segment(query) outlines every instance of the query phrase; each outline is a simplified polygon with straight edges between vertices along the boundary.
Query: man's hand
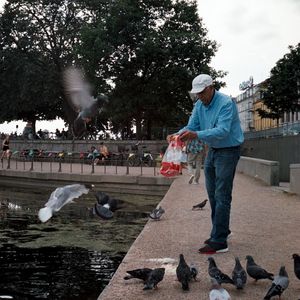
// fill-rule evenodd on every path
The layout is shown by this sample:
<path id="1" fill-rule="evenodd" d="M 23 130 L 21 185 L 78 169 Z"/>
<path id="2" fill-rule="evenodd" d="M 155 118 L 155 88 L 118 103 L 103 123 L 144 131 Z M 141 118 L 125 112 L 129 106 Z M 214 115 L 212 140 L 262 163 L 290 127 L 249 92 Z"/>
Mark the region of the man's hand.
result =
<path id="1" fill-rule="evenodd" d="M 168 144 L 169 143 L 175 139 L 175 135 L 173 134 L 169 135 L 167 137 Z"/>
<path id="2" fill-rule="evenodd" d="M 192 140 L 198 138 L 198 137 L 196 132 L 187 130 L 187 131 L 182 132 L 179 136 L 179 139 L 184 142 L 188 140 Z"/>

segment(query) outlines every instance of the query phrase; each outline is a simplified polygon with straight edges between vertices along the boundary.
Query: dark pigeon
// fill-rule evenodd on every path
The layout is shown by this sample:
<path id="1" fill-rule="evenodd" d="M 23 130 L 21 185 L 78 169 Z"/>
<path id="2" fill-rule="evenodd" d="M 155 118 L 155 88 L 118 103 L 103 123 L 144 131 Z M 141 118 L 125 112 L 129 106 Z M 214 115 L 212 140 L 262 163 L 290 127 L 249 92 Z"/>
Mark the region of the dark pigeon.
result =
<path id="1" fill-rule="evenodd" d="M 113 212 L 106 207 L 100 204 L 96 203 L 94 207 L 95 213 L 100 217 L 105 220 L 108 220 L 113 218 Z"/>
<path id="2" fill-rule="evenodd" d="M 300 280 L 300 256 L 297 254 L 293 254 L 292 257 L 294 260 L 294 272 L 297 278 Z"/>
<path id="3" fill-rule="evenodd" d="M 186 291 L 189 290 L 189 281 L 191 280 L 192 276 L 191 270 L 189 266 L 187 264 L 184 258 L 183 254 L 180 254 L 179 259 L 179 263 L 176 269 L 176 273 L 178 281 L 181 283 L 182 287 L 182 289 Z"/>
<path id="4" fill-rule="evenodd" d="M 197 267 L 192 263 L 191 262 L 190 268 L 191 274 L 191 278 L 193 278 L 196 282 L 197 280 L 197 276 L 199 272 Z"/>
<path id="5" fill-rule="evenodd" d="M 257 281 L 262 279 L 266 279 L 273 280 L 274 278 L 274 274 L 268 272 L 260 266 L 255 263 L 253 257 L 249 255 L 247 256 L 246 257 L 247 262 L 246 266 L 246 270 L 249 276 L 256 280 Z"/>
<path id="6" fill-rule="evenodd" d="M 208 272 L 211 278 L 216 280 L 220 285 L 224 283 L 227 283 L 234 284 L 233 280 L 227 275 L 222 272 L 216 265 L 215 261 L 213 257 L 209 257 L 208 259 L 209 263 Z"/>
<path id="7" fill-rule="evenodd" d="M 192 210 L 196 210 L 201 209 L 201 211 L 206 204 L 208 200 L 206 198 L 204 201 L 198 204 L 193 206 L 192 209 Z"/>
<path id="8" fill-rule="evenodd" d="M 148 278 L 150 273 L 153 270 L 149 268 L 139 268 L 141 269 L 137 269 L 126 271 L 129 275 L 125 276 L 124 279 L 125 280 L 133 279 L 134 278 L 142 280 L 145 283 Z"/>
<path id="9" fill-rule="evenodd" d="M 279 275 L 277 275 L 275 276 L 271 286 L 266 295 L 263 299 L 268 300 L 275 296 L 279 296 L 279 300 L 281 296 L 281 295 L 288 286 L 289 284 L 289 280 L 288 275 L 286 271 L 284 266 L 281 266 L 280 270 L 279 271 Z"/>
<path id="10" fill-rule="evenodd" d="M 98 203 L 102 205 L 107 204 L 109 199 L 109 197 L 106 193 L 99 191 L 98 190 L 95 194 L 95 196 L 97 200 Z"/>
<path id="11" fill-rule="evenodd" d="M 94 193 L 97 200 L 98 204 L 102 205 L 107 208 L 113 212 L 114 212 L 117 210 L 122 208 L 123 201 L 122 200 L 113 198 L 106 194 L 106 193 L 97 191 L 99 192 Z"/>
<path id="12" fill-rule="evenodd" d="M 160 220 L 161 216 L 165 213 L 165 211 L 160 205 L 159 207 L 154 209 L 150 214 L 149 217 L 154 220 Z"/>
<path id="13" fill-rule="evenodd" d="M 156 268 L 150 272 L 148 277 L 145 283 L 143 290 L 156 289 L 159 282 L 163 280 L 165 272 L 165 268 Z"/>
<path id="14" fill-rule="evenodd" d="M 247 274 L 243 267 L 241 265 L 240 261 L 238 257 L 235 257 L 235 265 L 234 269 L 232 273 L 232 279 L 237 289 L 243 289 L 247 281 Z"/>
<path id="15" fill-rule="evenodd" d="M 68 103 L 65 103 L 65 107 L 67 114 L 69 120 L 72 125 L 74 138 L 81 138 L 86 131 L 86 124 L 90 122 L 92 118 L 94 118 L 108 101 L 108 98 L 104 95 L 100 95 L 96 98 L 92 97 L 91 88 L 89 84 L 85 79 L 82 71 L 74 67 L 70 67 L 65 70 L 63 75 L 65 92 Z"/>

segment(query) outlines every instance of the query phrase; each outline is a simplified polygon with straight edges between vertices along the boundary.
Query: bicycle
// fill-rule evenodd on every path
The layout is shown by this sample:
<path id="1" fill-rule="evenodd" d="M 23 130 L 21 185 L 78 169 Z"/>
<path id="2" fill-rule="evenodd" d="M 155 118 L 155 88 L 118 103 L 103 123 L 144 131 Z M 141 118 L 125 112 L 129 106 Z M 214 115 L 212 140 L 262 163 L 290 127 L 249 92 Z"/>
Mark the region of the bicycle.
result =
<path id="1" fill-rule="evenodd" d="M 147 148 L 146 146 L 142 146 L 142 149 L 139 149 L 140 142 L 139 144 L 139 142 L 132 147 L 133 152 L 130 152 L 128 155 L 127 161 L 128 165 L 132 167 L 137 166 L 145 166 L 150 167 L 154 165 L 154 160 L 152 154 L 148 151 L 145 149 Z"/>

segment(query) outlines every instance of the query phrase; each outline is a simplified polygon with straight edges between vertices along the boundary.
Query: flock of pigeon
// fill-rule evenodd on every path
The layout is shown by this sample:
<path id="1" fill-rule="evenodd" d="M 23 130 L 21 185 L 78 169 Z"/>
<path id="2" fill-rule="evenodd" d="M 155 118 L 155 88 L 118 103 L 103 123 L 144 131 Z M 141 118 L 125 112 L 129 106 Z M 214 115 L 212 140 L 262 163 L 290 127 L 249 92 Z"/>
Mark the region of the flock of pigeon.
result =
<path id="1" fill-rule="evenodd" d="M 280 267 L 278 275 L 275 275 L 269 272 L 255 262 L 252 256 L 248 255 L 246 258 L 246 270 L 243 268 L 238 257 L 235 258 L 235 265 L 231 277 L 220 270 L 217 266 L 214 257 L 208 257 L 209 266 L 208 267 L 208 273 L 210 277 L 212 285 L 209 295 L 209 300 L 231 300 L 230 295 L 226 289 L 222 288 L 222 284 L 232 284 L 239 290 L 243 290 L 247 282 L 247 275 L 256 281 L 266 279 L 273 281 L 271 285 L 263 299 L 267 300 L 277 296 L 280 298 L 282 294 L 287 288 L 289 284 L 289 277 L 284 265 Z M 133 278 L 142 280 L 144 286 L 143 290 L 153 289 L 157 288 L 158 283 L 163 280 L 165 272 L 165 268 L 158 268 L 154 269 L 146 268 L 142 268 L 126 271 L 129 274 L 124 277 L 124 280 L 134 279 Z M 180 254 L 179 259 L 179 263 L 176 269 L 176 273 L 177 279 L 184 291 L 189 291 L 189 284 L 192 280 L 197 281 L 198 270 L 194 264 L 188 265 L 185 260 L 183 254 Z M 294 271 L 296 276 L 300 281 L 300 256 L 297 254 L 293 254 L 292 258 L 294 259 Z"/>
<path id="2" fill-rule="evenodd" d="M 247 275 L 256 281 L 264 279 L 270 279 L 272 283 L 264 298 L 267 300 L 277 296 L 281 297 L 282 293 L 288 288 L 289 282 L 289 277 L 284 265 L 280 267 L 278 275 L 275 276 L 256 263 L 251 255 L 246 255 L 246 271 L 242 266 L 238 257 L 235 258 L 235 266 L 232 272 L 232 276 L 227 275 L 218 268 L 213 257 L 208 258 L 209 265 L 208 268 L 208 273 L 211 279 L 212 285 L 209 297 L 210 300 L 222 299 L 227 300 L 231 299 L 229 293 L 220 285 L 225 284 L 233 284 L 238 290 L 242 290 L 245 286 L 247 281 Z M 94 186 L 86 184 L 73 184 L 57 188 L 51 194 L 49 199 L 43 208 L 40 209 L 38 214 L 39 218 L 42 222 L 48 221 L 54 213 L 58 211 L 65 205 L 73 202 L 74 199 L 88 193 Z M 155 289 L 159 283 L 163 280 L 165 273 L 165 268 L 157 268 L 153 269 L 147 268 L 142 268 L 127 271 L 128 275 L 124 277 L 125 281 L 134 278 L 142 280 L 144 284 L 144 290 Z M 95 195 L 97 201 L 91 211 L 93 215 L 97 215 L 103 219 L 107 220 L 112 218 L 114 212 L 122 207 L 123 201 L 109 196 L 106 193 L 97 191 Z M 189 290 L 189 284 L 191 280 L 197 280 L 198 271 L 195 265 L 188 265 L 185 260 L 183 254 L 179 255 L 179 263 L 176 269 L 177 278 L 185 292 Z M 149 218 L 156 221 L 160 220 L 165 211 L 160 205 L 149 214 Z M 300 281 L 300 256 L 297 254 L 293 254 L 294 266 L 294 273 Z M 206 198 L 204 201 L 192 207 L 192 210 L 202 210 L 208 201 Z"/>
<path id="3" fill-rule="evenodd" d="M 208 270 L 212 285 L 209 295 L 209 300 L 230 300 L 231 298 L 227 290 L 222 288 L 222 284 L 232 284 L 239 290 L 244 289 L 247 281 L 247 274 L 257 282 L 258 280 L 267 279 L 271 280 L 272 283 L 264 298 L 266 300 L 271 299 L 276 296 L 280 298 L 283 292 L 288 288 L 289 282 L 289 278 L 284 265 L 280 267 L 278 275 L 269 272 L 255 262 L 252 256 L 248 255 L 246 257 L 246 271 L 242 266 L 238 257 L 235 257 L 235 265 L 231 277 L 222 272 L 217 266 L 213 257 L 208 258 L 209 265 Z M 123 278 L 127 280 L 134 278 L 142 280 L 144 284 L 144 290 L 157 288 L 158 283 L 163 280 L 165 272 L 165 268 L 158 268 L 154 269 L 146 268 L 141 268 L 127 271 L 128 275 Z M 183 254 L 180 254 L 179 259 L 179 263 L 176 269 L 177 280 L 181 283 L 182 288 L 185 292 L 189 290 L 189 284 L 191 280 L 197 280 L 198 270 L 194 264 L 188 265 L 185 260 Z M 294 266 L 294 272 L 297 278 L 300 280 L 300 256 L 297 254 L 293 254 Z M 165 211 L 160 205 L 150 213 L 149 217 L 155 220 L 159 220 Z M 208 201 L 206 198 L 204 201 L 192 207 L 192 210 L 202 210 Z"/>

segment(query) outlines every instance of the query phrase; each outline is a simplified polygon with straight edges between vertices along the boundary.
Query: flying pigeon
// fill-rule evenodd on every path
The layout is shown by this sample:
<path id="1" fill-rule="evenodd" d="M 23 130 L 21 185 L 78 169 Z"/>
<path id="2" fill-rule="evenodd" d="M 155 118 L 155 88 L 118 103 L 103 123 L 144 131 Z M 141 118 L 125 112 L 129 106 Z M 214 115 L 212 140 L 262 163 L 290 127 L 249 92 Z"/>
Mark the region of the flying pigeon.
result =
<path id="1" fill-rule="evenodd" d="M 147 290 L 155 288 L 157 288 L 157 284 L 161 281 L 163 280 L 165 272 L 165 268 L 156 268 L 150 272 L 148 277 L 145 283 L 143 290 Z"/>
<path id="2" fill-rule="evenodd" d="M 292 257 L 294 260 L 294 272 L 297 278 L 300 280 L 300 256 L 297 254 L 293 254 Z"/>
<path id="3" fill-rule="evenodd" d="M 144 283 L 146 282 L 152 269 L 148 268 L 140 268 L 142 269 L 137 269 L 126 271 L 129 275 L 125 276 L 124 279 L 125 280 L 134 279 L 132 278 L 140 279 L 144 281 Z"/>
<path id="4" fill-rule="evenodd" d="M 235 257 L 235 265 L 234 269 L 232 273 L 232 279 L 237 289 L 243 289 L 246 283 L 247 279 L 247 274 L 243 267 L 241 265 L 240 261 L 238 257 Z"/>
<path id="5" fill-rule="evenodd" d="M 180 254 L 179 259 L 179 263 L 176 269 L 176 273 L 178 281 L 181 283 L 183 291 L 184 290 L 189 290 L 189 281 L 190 281 L 192 277 L 192 273 L 190 268 L 187 264 L 184 258 L 183 254 Z"/>
<path id="6" fill-rule="evenodd" d="M 216 265 L 215 261 L 213 257 L 208 257 L 209 264 L 208 271 L 209 274 L 211 278 L 215 279 L 218 283 L 218 284 L 227 283 L 234 284 L 233 280 L 227 275 L 222 272 Z"/>
<path id="7" fill-rule="evenodd" d="M 154 209 L 150 214 L 149 217 L 154 220 L 160 220 L 161 216 L 165 213 L 165 211 L 160 205 L 159 207 Z"/>
<path id="8" fill-rule="evenodd" d="M 55 189 L 51 194 L 49 199 L 44 208 L 40 209 L 38 215 L 39 219 L 43 222 L 45 222 L 51 218 L 53 214 L 53 212 L 57 212 L 58 211 L 65 205 L 72 202 L 72 200 L 79 197 L 83 194 L 86 194 L 90 191 L 88 190 L 94 187 L 93 185 L 83 184 L 71 184 L 73 185 L 68 185 Z"/>
<path id="9" fill-rule="evenodd" d="M 198 209 L 196 210 L 201 209 L 201 211 L 206 204 L 208 200 L 206 198 L 204 201 L 198 204 L 193 206 L 192 209 L 193 210 L 195 210 Z"/>
<path id="10" fill-rule="evenodd" d="M 223 288 L 221 286 L 216 279 L 212 278 L 211 279 L 212 285 L 211 290 L 209 294 L 209 300 L 231 300 L 231 298 L 228 292 Z"/>
<path id="11" fill-rule="evenodd" d="M 96 98 L 92 97 L 91 92 L 91 88 L 88 82 L 85 81 L 82 71 L 74 67 L 69 67 L 64 71 L 63 78 L 64 85 L 66 96 L 67 101 L 68 99 L 68 104 L 66 105 L 68 109 L 69 119 L 72 119 L 73 134 L 75 138 L 79 138 L 85 133 L 86 129 L 86 123 L 89 123 L 93 117 L 94 117 L 99 113 L 99 109 L 103 108 L 104 104 L 108 102 L 108 98 L 104 95 L 100 95 Z"/>
<path id="12" fill-rule="evenodd" d="M 273 280 L 274 278 L 274 274 L 268 272 L 260 266 L 255 263 L 253 257 L 249 255 L 247 255 L 246 258 L 247 262 L 246 266 L 246 270 L 249 276 L 255 279 L 255 281 L 257 281 L 261 279 L 266 279 Z"/>
<path id="13" fill-rule="evenodd" d="M 288 275 L 285 269 L 285 266 L 281 266 L 280 270 L 279 271 L 279 275 L 275 275 L 272 284 L 265 297 L 263 298 L 266 300 L 268 300 L 275 296 L 279 296 L 279 300 L 281 296 L 281 295 L 288 286 L 289 284 L 289 280 Z"/>

